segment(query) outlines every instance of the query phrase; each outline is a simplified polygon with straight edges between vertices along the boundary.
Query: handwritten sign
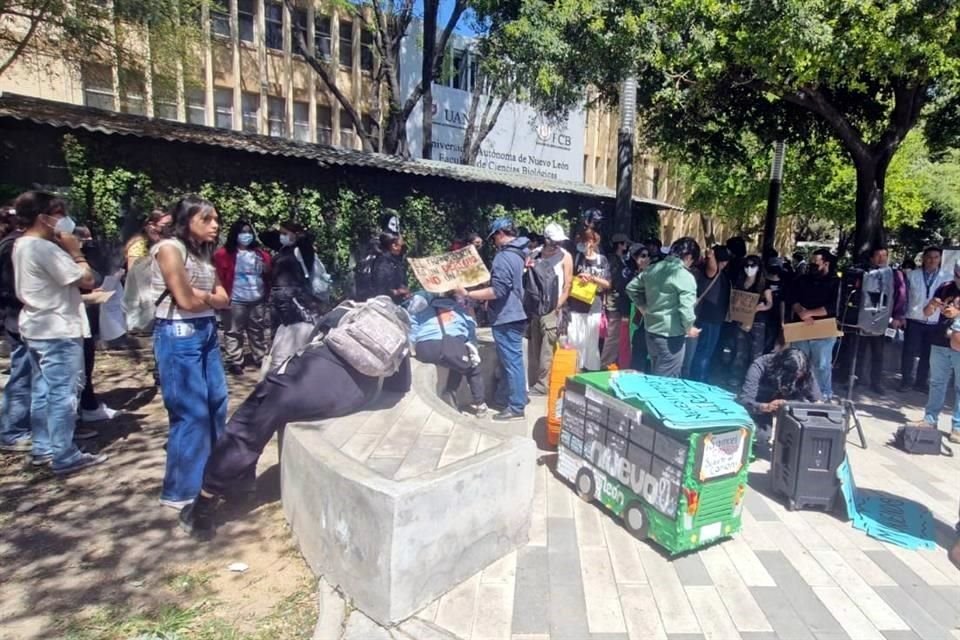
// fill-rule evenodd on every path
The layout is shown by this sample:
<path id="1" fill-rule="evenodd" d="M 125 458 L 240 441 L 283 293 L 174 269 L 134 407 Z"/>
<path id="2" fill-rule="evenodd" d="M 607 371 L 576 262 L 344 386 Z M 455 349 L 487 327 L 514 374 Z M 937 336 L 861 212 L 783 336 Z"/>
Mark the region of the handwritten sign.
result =
<path id="1" fill-rule="evenodd" d="M 700 480 L 703 481 L 737 473 L 741 469 L 743 462 L 743 451 L 747 436 L 746 431 L 742 429 L 718 434 L 709 434 L 704 436 L 702 461 L 700 469 Z"/>
<path id="2" fill-rule="evenodd" d="M 434 293 L 443 293 L 458 287 L 470 287 L 485 283 L 490 280 L 490 274 L 473 245 L 469 245 L 464 248 L 450 253 L 422 258 L 413 258 L 407 259 L 415 275 L 425 290 Z"/>
<path id="3" fill-rule="evenodd" d="M 740 323 L 744 330 L 748 330 L 753 324 L 759 298 L 759 294 L 737 289 L 731 290 L 729 311 L 730 321 Z"/>
<path id="4" fill-rule="evenodd" d="M 842 336 L 842 334 L 837 328 L 836 319 L 832 318 L 823 318 L 825 319 L 816 320 L 809 324 L 802 322 L 794 322 L 783 324 L 784 341 L 788 344 L 800 341 Z"/>

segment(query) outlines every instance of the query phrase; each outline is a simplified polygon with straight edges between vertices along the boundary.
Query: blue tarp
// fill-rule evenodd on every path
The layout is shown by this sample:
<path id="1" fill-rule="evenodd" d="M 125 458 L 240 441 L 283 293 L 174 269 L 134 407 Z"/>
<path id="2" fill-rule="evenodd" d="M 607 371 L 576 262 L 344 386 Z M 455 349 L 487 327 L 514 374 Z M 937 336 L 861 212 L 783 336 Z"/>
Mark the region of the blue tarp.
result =
<path id="1" fill-rule="evenodd" d="M 712 428 L 723 427 L 735 427 L 752 425 L 752 420 L 745 408 L 736 402 L 734 395 L 722 389 L 706 384 L 679 379 L 653 376 L 632 372 L 624 372 L 611 377 L 610 387 L 615 396 L 623 400 L 633 400 L 641 403 L 668 427 L 680 430 L 701 430 L 707 425 Z"/>
<path id="2" fill-rule="evenodd" d="M 854 527 L 865 532 L 872 537 L 909 549 L 932 549 L 936 548 L 934 519 L 928 508 L 917 503 L 885 492 L 858 488 L 854 481 L 848 457 L 839 466 L 837 473 L 846 504 L 847 514 Z"/>

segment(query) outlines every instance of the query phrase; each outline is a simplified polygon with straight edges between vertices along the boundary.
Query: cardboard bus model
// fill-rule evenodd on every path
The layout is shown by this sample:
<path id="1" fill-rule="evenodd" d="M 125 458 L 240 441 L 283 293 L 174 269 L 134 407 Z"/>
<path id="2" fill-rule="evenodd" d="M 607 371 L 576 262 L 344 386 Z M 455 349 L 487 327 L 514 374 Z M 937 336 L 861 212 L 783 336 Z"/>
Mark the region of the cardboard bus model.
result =
<path id="1" fill-rule="evenodd" d="M 650 538 L 673 554 L 690 551 L 740 530 L 743 498 L 746 489 L 754 426 L 747 413 L 734 409 L 712 427 L 709 421 L 677 428 L 671 421 L 660 418 L 643 399 L 619 400 L 610 390 L 611 372 L 576 375 L 568 379 L 564 393 L 558 464 L 558 473 L 572 483 L 579 496 L 588 502 L 596 500 L 623 520 L 626 529 L 638 539 Z M 707 389 L 706 385 L 656 378 L 657 384 L 689 384 L 691 389 Z"/>

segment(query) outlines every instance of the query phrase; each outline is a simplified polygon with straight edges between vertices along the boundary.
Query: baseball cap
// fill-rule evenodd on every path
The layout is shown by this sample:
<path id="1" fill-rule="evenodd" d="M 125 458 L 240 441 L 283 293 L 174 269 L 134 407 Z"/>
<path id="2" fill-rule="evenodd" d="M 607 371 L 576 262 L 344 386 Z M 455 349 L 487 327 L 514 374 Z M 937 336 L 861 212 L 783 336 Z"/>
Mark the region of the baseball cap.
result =
<path id="1" fill-rule="evenodd" d="M 550 223 L 545 226 L 543 233 L 544 238 L 549 241 L 554 243 L 561 242 L 568 240 L 568 237 L 561 224 L 555 223 Z"/>
<path id="2" fill-rule="evenodd" d="M 731 253 L 727 247 L 720 245 L 715 245 L 713 248 L 713 252 L 715 257 L 718 262 L 729 262 L 731 259 Z"/>
<path id="3" fill-rule="evenodd" d="M 648 248 L 645 244 L 639 243 L 633 243 L 629 248 L 629 256 L 634 257 L 640 253 L 645 251 L 649 254 Z"/>
<path id="4" fill-rule="evenodd" d="M 784 264 L 783 260 L 779 257 L 772 257 L 767 260 L 767 269 L 772 270 L 779 270 L 783 269 Z"/>
<path id="5" fill-rule="evenodd" d="M 488 239 L 498 232 L 504 229 L 510 228 L 513 226 L 513 222 L 508 218 L 498 218 L 491 224 L 488 235 Z"/>
<path id="6" fill-rule="evenodd" d="M 614 233 L 611 240 L 612 244 L 625 243 L 629 243 L 630 241 L 627 235 L 622 233 Z"/>

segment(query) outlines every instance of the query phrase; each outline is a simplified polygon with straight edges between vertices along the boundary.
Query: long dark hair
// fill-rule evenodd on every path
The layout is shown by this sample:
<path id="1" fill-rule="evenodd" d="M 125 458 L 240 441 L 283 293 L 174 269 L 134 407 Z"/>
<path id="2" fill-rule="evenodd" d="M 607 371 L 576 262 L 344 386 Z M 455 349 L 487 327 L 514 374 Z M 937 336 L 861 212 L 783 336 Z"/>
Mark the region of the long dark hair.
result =
<path id="1" fill-rule="evenodd" d="M 765 269 L 758 255 L 749 255 L 744 258 L 742 262 L 742 267 L 736 276 L 735 287 L 742 290 L 746 290 L 746 283 L 747 277 L 745 271 L 746 267 L 752 265 L 757 267 L 758 269 L 754 284 L 756 293 L 763 293 L 766 287 L 766 280 Z"/>
<path id="2" fill-rule="evenodd" d="M 251 222 L 245 219 L 239 219 L 231 225 L 224 245 L 227 251 L 231 253 L 236 253 L 238 244 L 238 237 L 244 226 L 249 226 L 254 236 L 253 242 L 246 248 L 250 249 L 257 248 L 259 245 L 254 227 Z"/>
<path id="3" fill-rule="evenodd" d="M 176 202 L 171 209 L 170 213 L 173 218 L 173 231 L 172 236 L 182 241 L 188 252 L 195 257 L 210 262 L 216 242 L 203 243 L 197 242 L 192 236 L 190 230 L 190 223 L 195 215 L 209 216 L 216 210 L 212 203 L 194 194 L 188 194 Z"/>
<path id="4" fill-rule="evenodd" d="M 297 241 L 294 246 L 281 248 L 281 252 L 287 251 L 293 254 L 294 248 L 299 249 L 301 257 L 310 275 L 313 275 L 316 252 L 313 245 L 314 239 L 313 234 L 305 230 L 302 225 L 291 220 L 280 224 L 281 230 L 293 232 L 298 235 Z"/>
<path id="5" fill-rule="evenodd" d="M 809 358 L 800 350 L 793 348 L 788 348 L 775 355 L 768 371 L 782 398 L 787 399 L 799 397 L 809 385 L 812 372 L 810 366 Z"/>

